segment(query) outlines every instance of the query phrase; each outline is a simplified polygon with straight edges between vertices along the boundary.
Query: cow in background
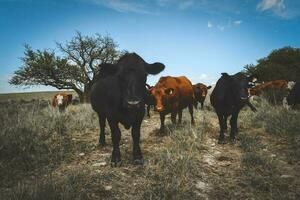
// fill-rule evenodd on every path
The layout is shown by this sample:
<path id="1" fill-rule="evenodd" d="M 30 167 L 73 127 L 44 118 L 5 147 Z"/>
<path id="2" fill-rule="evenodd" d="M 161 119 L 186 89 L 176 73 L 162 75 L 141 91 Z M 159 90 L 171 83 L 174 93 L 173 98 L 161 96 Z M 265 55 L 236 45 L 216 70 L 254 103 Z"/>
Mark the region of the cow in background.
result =
<path id="1" fill-rule="evenodd" d="M 284 90 L 288 89 L 289 83 L 288 81 L 284 80 L 273 80 L 275 81 L 270 81 L 262 83 L 258 85 L 256 85 L 250 89 L 250 94 L 251 96 L 255 95 L 258 96 L 264 92 L 271 89 L 276 90 Z"/>
<path id="2" fill-rule="evenodd" d="M 203 109 L 205 99 L 207 95 L 208 90 L 209 88 L 210 90 L 211 86 L 205 86 L 207 85 L 200 83 L 198 83 L 193 85 L 193 89 L 195 97 L 195 101 L 194 105 L 196 109 L 199 101 L 200 105 L 201 103 L 201 109 Z"/>
<path id="3" fill-rule="evenodd" d="M 300 82 L 296 82 L 292 87 L 286 99 L 287 100 L 287 104 L 293 108 L 295 108 L 297 104 L 300 104 Z"/>
<path id="4" fill-rule="evenodd" d="M 176 117 L 178 113 L 179 118 L 178 123 L 181 123 L 182 117 L 182 112 L 184 108 L 188 107 L 191 117 L 191 122 L 193 126 L 195 124 L 193 114 L 194 94 L 192 85 L 189 79 L 184 76 L 176 77 L 167 76 L 165 77 L 161 77 L 155 86 L 150 90 L 155 99 L 156 103 L 155 110 L 159 112 L 161 124 L 160 131 L 163 134 L 165 127 L 164 125 L 165 117 L 167 114 L 171 113 L 171 119 L 172 123 L 176 123 Z"/>
<path id="5" fill-rule="evenodd" d="M 158 74 L 166 67 L 161 63 L 148 64 L 138 55 L 134 53 L 126 53 L 120 58 L 116 64 L 102 64 L 97 82 L 93 85 L 91 93 L 91 105 L 98 115 L 100 127 L 100 136 L 99 141 L 100 145 L 105 145 L 105 126 L 106 118 L 110 127 L 113 147 L 111 162 L 112 166 L 119 166 L 121 163 L 121 155 L 119 145 L 121 137 L 121 133 L 119 127 L 119 122 L 127 129 L 132 128 L 131 132 L 133 140 L 133 160 L 135 164 L 143 164 L 143 158 L 140 147 L 140 132 L 141 124 L 143 120 L 145 112 L 145 86 L 148 74 Z"/>
<path id="6" fill-rule="evenodd" d="M 60 112 L 64 111 L 68 105 L 72 103 L 72 94 L 58 93 L 54 95 L 52 99 L 52 106 L 55 107 L 53 108 L 58 107 Z"/>
<path id="7" fill-rule="evenodd" d="M 224 145 L 225 141 L 225 137 L 224 133 L 227 129 L 227 120 L 228 116 L 231 116 L 230 123 L 231 127 L 230 138 L 232 142 L 235 142 L 235 139 L 238 132 L 237 123 L 238 115 L 240 111 L 244 105 L 248 105 L 252 110 L 252 111 L 256 111 L 255 107 L 249 102 L 249 95 L 248 91 L 249 87 L 249 82 L 252 82 L 253 77 L 248 77 L 242 73 L 238 73 L 234 75 L 229 75 L 223 72 L 221 78 L 217 82 L 215 87 L 210 97 L 210 101 L 216 112 L 218 117 L 220 128 L 219 143 Z"/>
<path id="8" fill-rule="evenodd" d="M 154 108 L 155 104 L 155 99 L 153 95 L 151 93 L 151 88 L 152 90 L 153 86 L 151 86 L 147 84 L 146 85 L 146 95 L 145 99 L 146 109 L 147 115 L 150 119 L 150 109 L 153 105 Z"/>

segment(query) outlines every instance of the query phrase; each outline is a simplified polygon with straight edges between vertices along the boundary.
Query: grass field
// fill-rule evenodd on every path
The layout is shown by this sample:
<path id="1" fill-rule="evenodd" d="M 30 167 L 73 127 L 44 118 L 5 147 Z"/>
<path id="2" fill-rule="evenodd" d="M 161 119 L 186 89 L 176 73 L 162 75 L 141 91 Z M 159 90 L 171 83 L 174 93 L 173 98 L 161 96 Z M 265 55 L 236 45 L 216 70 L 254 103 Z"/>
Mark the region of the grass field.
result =
<path id="1" fill-rule="evenodd" d="M 247 108 L 242 110 L 239 119 L 239 132 L 237 144 L 217 145 L 218 131 L 218 124 L 216 115 L 207 102 L 204 110 L 196 110 L 195 114 L 196 126 L 191 126 L 189 114 L 184 112 L 182 125 L 172 125 L 168 117 L 167 122 L 167 135 L 159 135 L 159 116 L 152 112 L 150 118 L 145 117 L 142 126 L 141 147 L 146 163 L 142 166 L 136 166 L 132 164 L 132 147 L 131 132 L 122 128 L 121 151 L 123 163 L 121 167 L 114 168 L 110 167 L 111 140 L 109 136 L 110 130 L 106 129 L 108 146 L 102 149 L 98 145 L 99 130 L 97 117 L 89 104 L 75 105 L 70 105 L 64 113 L 60 113 L 49 106 L 41 107 L 34 102 L 30 105 L 25 106 L 18 101 L 10 102 L 4 106 L 0 106 L 0 195 L 1 199 L 135 199 L 291 199 L 300 199 L 300 111 L 287 110 L 280 106 L 272 106 L 263 100 L 255 104 L 259 112 L 253 113 Z M 18 95 L 16 99 L 25 99 L 22 95 Z"/>
<path id="2" fill-rule="evenodd" d="M 17 93 L 0 93 L 0 102 L 7 101 L 12 101 L 10 100 L 17 101 L 30 101 L 35 99 L 36 100 L 51 100 L 52 98 L 58 91 L 48 91 L 50 92 L 35 92 Z M 67 94 L 72 94 L 75 96 L 77 96 L 77 94 L 73 91 L 59 91 L 60 92 L 69 93 Z"/>

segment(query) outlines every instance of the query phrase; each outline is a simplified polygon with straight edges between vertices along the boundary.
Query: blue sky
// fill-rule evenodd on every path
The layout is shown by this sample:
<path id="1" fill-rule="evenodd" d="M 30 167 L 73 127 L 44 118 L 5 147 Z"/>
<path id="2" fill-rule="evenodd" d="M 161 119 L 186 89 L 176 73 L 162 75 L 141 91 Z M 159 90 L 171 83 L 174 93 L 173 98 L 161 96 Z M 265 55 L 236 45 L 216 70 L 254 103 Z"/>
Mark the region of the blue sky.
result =
<path id="1" fill-rule="evenodd" d="M 110 35 L 119 45 L 119 49 L 125 49 L 132 52 L 136 52 L 148 62 L 160 61 L 166 65 L 165 71 L 159 75 L 149 77 L 148 82 L 153 85 L 161 75 L 171 75 L 175 76 L 184 75 L 190 78 L 192 82 L 202 82 L 210 84 L 216 81 L 222 72 L 235 73 L 241 70 L 245 64 L 256 63 L 257 59 L 267 56 L 273 49 L 287 46 L 300 47 L 300 1 L 296 0 L 109 0 L 0 0 L 0 93 L 51 90 L 55 89 L 48 87 L 34 87 L 26 89 L 10 86 L 7 82 L 14 72 L 22 64 L 20 59 L 23 55 L 25 42 L 35 49 L 55 48 L 55 42 L 63 42 L 71 39 L 77 30 L 86 35 L 91 35 L 97 33 Z"/>

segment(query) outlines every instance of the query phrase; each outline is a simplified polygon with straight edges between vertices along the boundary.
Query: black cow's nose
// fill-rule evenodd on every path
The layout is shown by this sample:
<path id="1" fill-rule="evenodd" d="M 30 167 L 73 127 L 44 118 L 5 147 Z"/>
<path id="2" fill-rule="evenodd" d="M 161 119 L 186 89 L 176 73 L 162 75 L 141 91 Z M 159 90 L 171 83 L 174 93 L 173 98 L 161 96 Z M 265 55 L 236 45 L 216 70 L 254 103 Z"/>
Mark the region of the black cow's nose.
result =
<path id="1" fill-rule="evenodd" d="M 130 100 L 132 101 L 127 101 L 127 107 L 130 109 L 135 109 L 140 107 L 141 103 L 140 102 L 142 101 L 136 100 Z"/>
<path id="2" fill-rule="evenodd" d="M 139 104 L 141 102 L 139 101 L 127 101 L 128 104 L 132 106 L 135 106 Z"/>

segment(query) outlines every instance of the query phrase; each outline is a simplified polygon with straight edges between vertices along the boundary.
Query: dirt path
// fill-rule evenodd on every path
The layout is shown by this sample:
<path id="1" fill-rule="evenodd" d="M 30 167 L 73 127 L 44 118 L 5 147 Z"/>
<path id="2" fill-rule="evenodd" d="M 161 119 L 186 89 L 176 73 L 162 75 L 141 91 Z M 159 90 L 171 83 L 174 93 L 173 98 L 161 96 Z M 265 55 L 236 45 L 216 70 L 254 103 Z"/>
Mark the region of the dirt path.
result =
<path id="1" fill-rule="evenodd" d="M 132 157 L 132 144 L 131 133 L 120 126 L 122 130 L 122 137 L 120 146 L 122 157 L 122 166 L 117 168 L 110 167 L 110 157 L 112 148 L 110 136 L 107 134 L 107 147 L 103 148 L 99 148 L 97 143 L 99 135 L 98 131 L 90 133 L 88 138 L 86 135 L 80 135 L 74 136 L 76 140 L 85 140 L 91 144 L 91 151 L 87 152 L 79 152 L 72 162 L 61 164 L 53 173 L 54 177 L 63 177 L 70 172 L 75 171 L 85 172 L 87 179 L 87 189 L 90 197 L 96 198 L 100 196 L 110 199 L 145 199 L 145 185 L 150 184 L 149 176 L 150 160 L 158 159 L 159 155 L 152 152 L 160 152 L 163 146 L 170 142 L 170 136 L 158 136 L 159 120 L 159 116 L 152 114 L 151 118 L 145 118 L 142 125 L 141 146 L 146 162 L 144 166 L 136 166 L 131 163 Z M 246 173 L 252 173 L 256 176 L 256 167 L 252 171 L 245 167 L 243 160 L 245 156 L 245 152 L 241 147 L 241 140 L 234 145 L 230 144 L 220 145 L 217 143 L 218 133 L 218 124 L 213 112 L 207 111 L 196 111 L 196 120 L 201 127 L 203 116 L 207 114 L 206 120 L 209 125 L 209 131 L 204 134 L 201 143 L 203 149 L 199 152 L 200 160 L 199 176 L 188 181 L 194 185 L 193 192 L 197 194 L 197 199 L 225 199 L 256 198 L 256 192 L 263 194 L 258 199 L 269 199 L 268 192 L 261 191 L 253 186 L 249 187 L 253 178 Z M 290 164 L 286 156 L 286 152 L 281 150 L 288 144 L 276 145 L 276 141 L 270 141 L 265 134 L 260 141 L 264 145 L 268 144 L 268 146 L 261 150 L 267 156 L 271 157 L 275 155 L 276 159 L 281 163 L 277 167 L 285 172 L 278 176 L 286 180 L 292 177 L 297 177 L 296 173 L 299 171 L 299 166 L 295 163 Z M 277 153 L 271 152 L 277 148 Z M 171 123 L 168 118 L 166 123 Z M 107 133 L 111 132 L 107 128 Z M 263 174 L 258 176 L 267 176 Z M 264 170 L 263 168 L 258 170 Z"/>

